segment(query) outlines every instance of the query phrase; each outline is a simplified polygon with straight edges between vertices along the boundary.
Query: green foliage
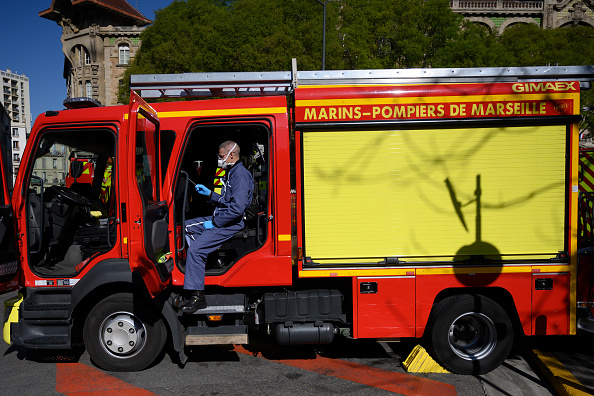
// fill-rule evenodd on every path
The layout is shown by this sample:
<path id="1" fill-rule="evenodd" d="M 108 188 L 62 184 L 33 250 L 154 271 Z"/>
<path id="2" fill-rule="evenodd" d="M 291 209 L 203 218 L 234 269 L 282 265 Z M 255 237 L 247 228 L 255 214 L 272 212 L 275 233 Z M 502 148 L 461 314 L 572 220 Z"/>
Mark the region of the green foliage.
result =
<path id="1" fill-rule="evenodd" d="M 580 132 L 589 131 L 590 136 L 594 135 L 593 134 L 594 128 L 594 88 L 586 91 L 582 91 L 580 96 L 582 108 L 590 108 L 593 110 L 583 111 L 581 113 L 583 119 L 580 125 Z"/>
<path id="2" fill-rule="evenodd" d="M 345 66 L 350 69 L 375 68 L 397 68 L 430 67 L 435 57 L 459 31 L 462 16 L 452 13 L 448 0 L 415 0 L 405 1 L 361 0 L 349 0 L 343 2 L 340 11 L 340 25 L 338 30 L 344 50 L 344 58 Z"/>
<path id="3" fill-rule="evenodd" d="M 544 30 L 534 25 L 524 25 L 513 26 L 505 30 L 500 39 L 504 49 L 510 56 L 509 66 L 578 65 L 594 65 L 594 53 L 586 50 L 594 45 L 594 29 L 582 26 L 575 26 L 549 30 Z M 594 117 L 591 112 L 582 112 L 583 120 L 580 126 L 581 130 L 594 131 Z M 594 94 L 591 90 L 582 92 L 581 97 L 581 106 L 594 108 Z"/>
<path id="4" fill-rule="evenodd" d="M 157 12 L 154 23 L 141 34 L 142 46 L 126 73 L 119 94 L 120 102 L 127 102 L 129 87 L 127 83 L 131 74 L 199 72 L 263 71 L 288 70 L 292 58 L 298 58 L 300 67 L 307 69 L 322 69 L 322 8 L 315 1 L 303 0 L 237 0 L 231 1 L 209 0 L 174 1 L 170 6 Z M 326 63 L 336 65 L 342 62 L 341 46 L 337 32 L 339 6 L 335 3 L 328 3 L 327 11 Z"/>
<path id="5" fill-rule="evenodd" d="M 510 62 L 510 58 L 497 37 L 484 26 L 472 23 L 464 20 L 460 28 L 454 35 L 436 54 L 431 65 L 437 67 L 486 67 L 509 66 Z"/>
<path id="6" fill-rule="evenodd" d="M 590 52 L 581 50 L 588 47 L 594 35 L 593 29 L 584 27 L 543 30 L 533 24 L 518 24 L 507 29 L 501 37 L 497 37 L 482 25 L 470 23 L 451 11 L 448 0 L 413 0 L 405 1 L 365 0 L 331 0 L 327 4 L 326 69 L 339 69 L 438 67 L 513 66 L 556 64 L 592 64 Z M 322 31 L 322 7 L 314 0 L 176 0 L 167 7 L 157 12 L 154 23 L 145 30 L 141 37 L 143 43 L 128 73 L 165 73 L 231 71 L 287 70 L 291 58 L 297 58 L 301 70 L 321 69 Z"/>
<path id="7" fill-rule="evenodd" d="M 535 66 L 554 65 L 579 65 L 594 64 L 594 53 L 588 50 L 594 43 L 594 29 L 587 27 L 572 27 L 550 30 L 544 30 L 533 24 L 518 24 L 508 28 L 499 38 L 484 26 L 471 23 L 451 11 L 448 0 L 420 0 L 398 1 L 374 0 L 330 0 L 326 7 L 326 69 L 355 69 L 441 67 Z M 289 70 L 291 58 L 297 58 L 300 70 L 317 70 L 322 68 L 322 41 L 323 7 L 315 0 L 178 0 L 156 13 L 155 22 L 141 34 L 142 46 L 126 73 L 120 91 L 120 101 L 126 104 L 129 90 L 127 82 L 131 74 Z M 583 105 L 594 107 L 594 94 L 582 94 Z M 583 128 L 589 128 L 591 115 L 587 115 Z"/>
<path id="8" fill-rule="evenodd" d="M 590 45 L 594 44 L 594 28 L 579 26 L 548 30 L 544 30 L 535 25 L 517 24 L 505 30 L 499 39 L 505 50 L 511 55 L 510 66 L 564 65 L 579 65 L 592 64 L 594 60 L 594 54 L 586 50 Z"/>

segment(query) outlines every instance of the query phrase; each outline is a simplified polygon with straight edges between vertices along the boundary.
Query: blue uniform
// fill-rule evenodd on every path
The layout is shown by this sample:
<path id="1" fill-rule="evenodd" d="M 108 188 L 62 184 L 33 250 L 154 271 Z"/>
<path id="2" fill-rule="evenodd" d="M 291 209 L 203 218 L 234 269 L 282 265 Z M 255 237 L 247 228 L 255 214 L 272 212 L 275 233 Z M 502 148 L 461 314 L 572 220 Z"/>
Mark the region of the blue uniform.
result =
<path id="1" fill-rule="evenodd" d="M 216 206 L 212 216 L 194 218 L 186 221 L 185 225 L 186 239 L 188 243 L 184 287 L 187 290 L 204 290 L 205 268 L 207 255 L 218 249 L 221 244 L 243 229 L 244 225 L 243 217 L 246 209 L 250 206 L 253 196 L 254 182 L 251 174 L 239 160 L 226 174 L 222 180 L 221 195 L 213 191 L 208 200 Z M 215 227 L 206 230 L 202 224 L 210 219 Z"/>

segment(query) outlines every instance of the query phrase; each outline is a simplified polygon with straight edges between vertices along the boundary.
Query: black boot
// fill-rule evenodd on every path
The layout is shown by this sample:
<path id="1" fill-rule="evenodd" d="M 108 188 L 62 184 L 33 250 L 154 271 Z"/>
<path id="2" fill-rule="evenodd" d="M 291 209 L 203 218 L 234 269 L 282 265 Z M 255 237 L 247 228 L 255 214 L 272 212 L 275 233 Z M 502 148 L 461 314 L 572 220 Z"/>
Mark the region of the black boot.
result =
<path id="1" fill-rule="evenodd" d="M 198 310 L 203 309 L 207 307 L 206 299 L 205 298 L 204 291 L 200 290 L 201 291 L 193 291 L 191 296 L 187 299 L 186 299 L 180 307 L 180 310 L 184 313 L 193 313 Z"/>

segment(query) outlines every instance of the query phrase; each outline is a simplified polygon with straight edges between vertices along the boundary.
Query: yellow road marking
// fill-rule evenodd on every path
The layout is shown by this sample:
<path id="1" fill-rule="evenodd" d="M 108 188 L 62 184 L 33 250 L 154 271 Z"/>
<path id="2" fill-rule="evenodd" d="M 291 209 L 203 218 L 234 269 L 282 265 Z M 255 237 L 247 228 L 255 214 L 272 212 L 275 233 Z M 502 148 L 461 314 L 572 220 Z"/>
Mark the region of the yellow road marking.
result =
<path id="1" fill-rule="evenodd" d="M 541 367 L 550 384 L 553 386 L 558 395 L 563 396 L 567 395 L 576 396 L 586 396 L 591 395 L 581 383 L 565 367 L 562 363 L 549 352 L 544 352 L 536 349 L 532 351 L 538 360 Z"/>

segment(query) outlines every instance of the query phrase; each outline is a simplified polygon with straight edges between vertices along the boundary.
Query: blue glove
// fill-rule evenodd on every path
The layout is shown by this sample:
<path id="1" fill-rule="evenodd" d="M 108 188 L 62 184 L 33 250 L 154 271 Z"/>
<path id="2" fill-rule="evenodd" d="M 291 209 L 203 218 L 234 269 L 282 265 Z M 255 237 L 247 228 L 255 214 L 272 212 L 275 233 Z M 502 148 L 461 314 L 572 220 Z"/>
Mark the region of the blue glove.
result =
<path id="1" fill-rule="evenodd" d="M 195 188 L 196 192 L 203 195 L 208 196 L 211 194 L 211 190 L 208 189 L 208 188 L 201 184 L 196 184 Z"/>
<path id="2" fill-rule="evenodd" d="M 203 226 L 205 229 L 209 229 L 214 228 L 214 223 L 213 225 L 212 221 L 205 221 L 203 224 Z"/>

